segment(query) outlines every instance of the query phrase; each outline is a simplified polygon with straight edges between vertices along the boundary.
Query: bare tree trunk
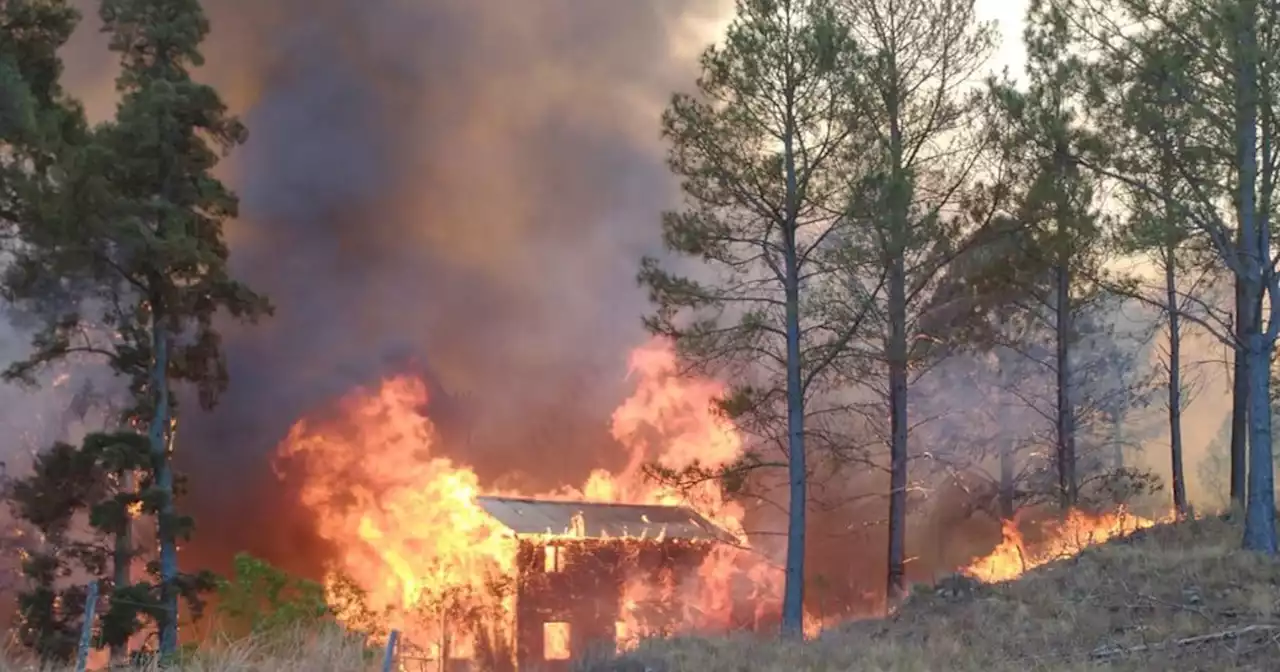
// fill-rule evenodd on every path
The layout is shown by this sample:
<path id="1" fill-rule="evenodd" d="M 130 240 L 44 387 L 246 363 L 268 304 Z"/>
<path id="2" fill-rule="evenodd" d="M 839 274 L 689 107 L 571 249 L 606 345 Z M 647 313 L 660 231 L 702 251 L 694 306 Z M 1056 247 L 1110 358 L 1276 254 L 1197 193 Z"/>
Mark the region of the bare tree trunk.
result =
<path id="1" fill-rule="evenodd" d="M 805 561 L 806 541 L 807 474 L 804 426 L 804 393 L 801 374 L 799 299 L 799 264 L 796 236 L 796 223 L 798 215 L 798 187 L 792 134 L 788 134 L 784 142 L 784 167 L 786 172 L 787 220 L 784 255 L 785 321 L 787 361 L 787 411 L 789 492 L 789 512 L 782 624 L 783 637 L 803 638 Z M 794 127 L 789 118 L 788 128 Z"/>
<path id="2" fill-rule="evenodd" d="M 898 96 L 896 91 L 888 96 L 888 107 L 891 172 L 887 202 L 889 229 L 884 241 L 886 258 L 889 332 L 887 342 L 890 418 L 890 494 L 887 584 L 886 596 L 888 604 L 893 604 L 905 596 L 905 537 L 909 459 L 908 442 L 907 310 L 905 253 L 910 202 L 909 178 L 903 165 L 904 149 Z M 896 82 L 896 67 L 891 66 L 892 79 Z"/>
<path id="3" fill-rule="evenodd" d="M 150 384 L 154 407 L 149 424 L 150 455 L 155 476 L 154 487 L 159 490 L 162 498 L 157 517 L 160 566 L 161 615 L 159 621 L 159 652 L 162 658 L 176 654 L 178 631 L 177 585 L 178 563 L 176 552 L 176 513 L 174 501 L 173 474 L 169 453 L 171 416 L 170 394 L 168 374 L 170 341 L 164 317 L 160 312 L 159 302 L 153 300 L 151 304 L 152 312 L 152 366 Z"/>
<path id="4" fill-rule="evenodd" d="M 1248 438 L 1249 378 L 1247 366 L 1248 358 L 1246 345 L 1249 332 L 1256 327 L 1249 324 L 1251 309 L 1247 284 L 1244 278 L 1237 277 L 1235 281 L 1235 333 L 1237 344 L 1233 352 L 1233 382 L 1230 453 L 1230 500 L 1233 507 L 1243 512 L 1245 506 L 1248 451 Z M 1244 250 L 1246 244 L 1242 231 L 1238 231 L 1237 244 L 1239 250 Z M 1247 264 L 1244 253 L 1239 257 L 1242 265 Z"/>
<path id="5" fill-rule="evenodd" d="M 1004 439 L 1001 445 L 999 469 L 1000 467 L 1000 478 L 998 496 L 1000 518 L 1011 521 L 1015 513 L 1015 479 L 1016 465 L 1014 445 L 1013 439 Z"/>
<path id="6" fill-rule="evenodd" d="M 1072 376 L 1070 340 L 1072 336 L 1072 322 L 1070 294 L 1071 277 L 1067 263 L 1064 259 L 1055 270 L 1055 301 L 1056 381 L 1057 393 L 1056 432 L 1057 436 L 1056 457 L 1059 480 L 1059 504 L 1064 511 L 1076 505 L 1078 497 L 1076 471 L 1074 407 L 1071 394 Z M 1064 258 L 1067 253 L 1060 251 Z"/>
<path id="7" fill-rule="evenodd" d="M 905 586 L 905 523 L 908 471 L 907 362 L 905 292 L 905 271 L 901 254 L 891 260 L 888 281 L 890 333 L 888 340 L 890 399 L 890 461 L 891 459 L 887 596 L 890 604 L 903 597 Z"/>
<path id="8" fill-rule="evenodd" d="M 1277 285 L 1271 265 L 1269 230 L 1260 226 L 1256 198 L 1258 171 L 1257 153 L 1260 80 L 1258 70 L 1258 6 L 1256 0 L 1243 0 L 1240 4 L 1233 58 L 1236 69 L 1236 124 L 1237 136 L 1239 228 L 1246 242 L 1248 262 L 1245 268 L 1250 316 L 1248 337 L 1249 453 L 1244 542 L 1244 548 L 1274 556 L 1277 552 L 1275 521 L 1274 472 L 1271 441 L 1270 368 L 1278 317 L 1273 312 L 1264 333 L 1260 309 L 1263 292 L 1270 292 L 1275 307 Z"/>
<path id="9" fill-rule="evenodd" d="M 1180 318 L 1176 282 L 1176 245 L 1172 242 L 1166 246 L 1164 258 L 1169 342 L 1168 377 L 1168 417 L 1170 433 L 1170 453 L 1174 506 L 1178 516 L 1185 516 L 1187 512 L 1187 505 L 1183 465 L 1181 413 L 1180 342 Z"/>
<path id="10" fill-rule="evenodd" d="M 1244 547 L 1249 550 L 1260 551 L 1273 556 L 1277 554 L 1276 520 L 1274 486 L 1274 468 L 1271 445 L 1272 433 L 1271 421 L 1269 365 L 1275 341 L 1260 332 L 1251 336 L 1249 355 L 1250 392 L 1249 485 L 1246 506 Z"/>
<path id="11" fill-rule="evenodd" d="M 132 532 L 133 521 L 130 515 L 114 540 L 113 557 L 113 594 L 132 584 L 133 538 Z M 123 665 L 128 662 L 129 650 L 128 642 L 113 644 L 110 651 L 110 661 L 112 665 Z M 134 472 L 130 469 L 121 473 L 119 487 L 122 492 L 134 493 L 136 488 Z"/>

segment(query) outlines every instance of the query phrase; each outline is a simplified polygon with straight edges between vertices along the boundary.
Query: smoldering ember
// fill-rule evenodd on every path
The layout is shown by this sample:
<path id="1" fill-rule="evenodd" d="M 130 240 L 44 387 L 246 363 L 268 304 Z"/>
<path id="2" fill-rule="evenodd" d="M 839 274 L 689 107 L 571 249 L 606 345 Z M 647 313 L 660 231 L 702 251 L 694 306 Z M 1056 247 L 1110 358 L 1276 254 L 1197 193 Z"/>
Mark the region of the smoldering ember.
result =
<path id="1" fill-rule="evenodd" d="M 1280 651 L 1272 419 L 1280 260 L 1271 250 L 1276 190 L 1273 9 L 1253 0 L 1159 4 L 1114 0 L 531 0 L 0 0 L 0 435 L 9 440 L 0 459 L 0 621 L 8 635 L 0 669 L 731 671 L 780 669 L 1068 669 L 1121 662 L 1145 669 L 1251 669 Z"/>

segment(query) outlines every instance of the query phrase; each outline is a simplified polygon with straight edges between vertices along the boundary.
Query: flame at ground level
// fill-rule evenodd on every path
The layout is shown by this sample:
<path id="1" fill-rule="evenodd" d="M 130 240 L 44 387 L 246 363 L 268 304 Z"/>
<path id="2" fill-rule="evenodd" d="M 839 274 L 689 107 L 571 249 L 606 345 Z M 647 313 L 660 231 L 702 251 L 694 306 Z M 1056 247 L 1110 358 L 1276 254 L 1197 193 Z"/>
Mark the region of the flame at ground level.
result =
<path id="1" fill-rule="evenodd" d="M 630 576 L 621 591 L 622 616 L 612 630 L 630 640 L 680 627 L 684 632 L 730 627 L 744 604 L 757 614 L 778 604 L 783 573 L 748 548 L 743 532 L 744 508 L 725 497 L 716 479 L 704 479 L 692 488 L 669 488 L 646 477 L 645 466 L 653 463 L 674 473 L 696 466 L 714 471 L 740 458 L 744 441 L 736 428 L 712 407 L 725 390 L 718 382 L 678 376 L 675 353 L 658 340 L 636 350 L 630 364 L 636 392 L 613 413 L 612 434 L 627 457 L 626 467 L 615 473 L 596 469 L 583 485 L 539 493 L 502 492 L 484 488 L 473 469 L 441 456 L 441 441 L 427 412 L 428 392 L 422 381 L 412 377 L 390 378 L 376 388 L 358 389 L 339 401 L 336 414 L 299 421 L 278 448 L 276 467 L 281 478 L 298 479 L 301 504 L 311 512 L 317 533 L 336 549 L 327 586 L 344 622 L 363 629 L 398 629 L 430 655 L 459 658 L 510 645 L 513 633 L 505 630 L 503 615 L 512 613 L 513 582 L 517 574 L 518 541 L 476 504 L 481 494 L 568 500 L 688 506 L 738 539 L 738 545 L 716 545 L 689 571 Z M 563 625 L 551 625 L 543 652 L 560 656 Z M 679 614 L 650 615 L 649 604 L 675 599 L 685 606 Z M 548 529 L 545 538 L 581 536 L 578 529 Z"/>
<path id="2" fill-rule="evenodd" d="M 1032 569 L 1054 561 L 1077 555 L 1087 548 L 1130 533 L 1172 520 L 1172 515 L 1153 520 L 1134 515 L 1123 509 L 1116 512 L 1094 515 L 1073 508 L 1063 518 L 1048 521 L 1043 529 L 1043 540 L 1029 541 L 1021 532 L 1018 518 L 1002 521 L 1002 541 L 991 553 L 966 567 L 962 572 L 984 582 L 993 583 L 1015 579 Z"/>

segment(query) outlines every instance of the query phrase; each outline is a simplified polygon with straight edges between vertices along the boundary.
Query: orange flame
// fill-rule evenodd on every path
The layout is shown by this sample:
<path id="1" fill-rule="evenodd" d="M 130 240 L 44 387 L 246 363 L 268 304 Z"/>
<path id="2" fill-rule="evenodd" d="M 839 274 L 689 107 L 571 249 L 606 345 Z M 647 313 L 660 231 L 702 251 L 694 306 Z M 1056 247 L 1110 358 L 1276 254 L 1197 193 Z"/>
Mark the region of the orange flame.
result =
<path id="1" fill-rule="evenodd" d="M 1061 521 L 1050 521 L 1045 530 L 1047 535 L 1044 540 L 1030 544 L 1021 533 L 1018 519 L 1002 521 L 1002 542 L 988 555 L 965 567 L 961 572 L 987 583 L 1001 582 L 1015 579 L 1032 569 L 1057 560 L 1077 555 L 1085 549 L 1118 537 L 1168 521 L 1171 517 L 1149 519 L 1134 515 L 1122 509 L 1114 513 L 1094 515 L 1073 509 Z"/>
<path id="2" fill-rule="evenodd" d="M 328 585 L 334 596 L 342 585 L 353 585 L 365 594 L 365 602 L 386 628 L 396 628 L 435 655 L 458 658 L 471 653 L 474 636 L 511 637 L 512 591 L 502 589 L 515 576 L 516 542 L 512 535 L 483 512 L 474 499 L 478 494 L 517 495 L 549 499 L 571 498 L 635 504 L 687 505 L 740 539 L 740 546 L 726 545 L 712 551 L 695 577 L 665 577 L 657 585 L 647 576 L 627 581 L 618 633 L 630 642 L 677 623 L 702 628 L 728 627 L 735 607 L 764 610 L 779 591 L 781 573 L 756 554 L 745 552 L 744 507 L 726 497 L 716 479 L 707 479 L 691 488 L 674 488 L 646 478 L 645 466 L 652 463 L 677 472 L 696 465 L 712 470 L 732 464 L 743 452 L 743 438 L 735 426 L 712 407 L 725 390 L 718 382 L 679 375 L 676 356 L 667 343 L 655 340 L 631 353 L 630 369 L 636 392 L 613 413 L 612 435 L 629 454 L 627 465 L 617 473 L 596 469 L 581 488 L 566 486 L 548 494 L 486 491 L 473 469 L 440 456 L 440 439 L 425 412 L 429 396 L 423 382 L 411 377 L 388 378 L 376 389 L 357 389 L 339 401 L 336 417 L 300 420 L 277 449 L 277 473 L 286 478 L 301 475 L 300 501 L 313 515 L 317 533 L 335 548 Z M 674 619 L 667 613 L 658 624 L 646 615 L 642 604 L 655 598 L 669 603 L 677 594 L 687 610 Z M 365 626 L 354 608 L 338 617 L 349 624 Z M 544 646 L 561 646 L 561 633 L 547 631 Z"/>

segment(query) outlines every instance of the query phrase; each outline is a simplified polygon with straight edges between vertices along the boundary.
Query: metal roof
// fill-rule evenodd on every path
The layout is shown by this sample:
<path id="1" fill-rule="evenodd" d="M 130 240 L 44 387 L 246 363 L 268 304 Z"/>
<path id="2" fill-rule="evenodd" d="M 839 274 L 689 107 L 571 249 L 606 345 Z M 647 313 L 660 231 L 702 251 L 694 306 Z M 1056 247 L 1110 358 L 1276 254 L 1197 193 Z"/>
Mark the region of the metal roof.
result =
<path id="1" fill-rule="evenodd" d="M 631 537 L 696 540 L 733 541 L 733 537 L 688 507 L 546 500 L 508 497 L 478 496 L 477 503 L 484 511 L 517 535 L 562 535 L 592 539 Z"/>

